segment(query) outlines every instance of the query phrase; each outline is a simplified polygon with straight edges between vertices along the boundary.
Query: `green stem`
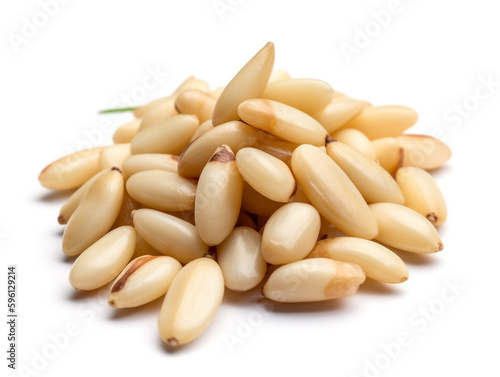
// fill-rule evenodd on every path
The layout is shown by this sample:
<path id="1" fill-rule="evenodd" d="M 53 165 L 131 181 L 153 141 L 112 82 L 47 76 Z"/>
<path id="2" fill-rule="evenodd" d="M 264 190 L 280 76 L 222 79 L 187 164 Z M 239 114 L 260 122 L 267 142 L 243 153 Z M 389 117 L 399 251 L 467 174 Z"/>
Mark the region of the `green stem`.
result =
<path id="1" fill-rule="evenodd" d="M 138 108 L 136 107 L 125 107 L 127 108 L 123 108 L 107 109 L 99 111 L 99 115 L 100 114 L 112 113 L 123 112 L 133 111 Z"/>

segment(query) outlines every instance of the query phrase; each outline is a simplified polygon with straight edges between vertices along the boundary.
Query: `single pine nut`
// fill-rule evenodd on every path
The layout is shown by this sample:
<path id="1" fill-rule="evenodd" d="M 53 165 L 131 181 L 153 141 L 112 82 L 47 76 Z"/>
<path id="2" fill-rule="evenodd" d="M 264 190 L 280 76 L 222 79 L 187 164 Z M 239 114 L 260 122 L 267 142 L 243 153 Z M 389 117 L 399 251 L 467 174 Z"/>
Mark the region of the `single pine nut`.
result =
<path id="1" fill-rule="evenodd" d="M 238 113 L 238 106 L 244 101 L 250 98 L 255 98 L 260 96 L 268 83 L 273 68 L 275 55 L 274 44 L 269 41 L 265 46 L 254 55 L 240 70 L 226 86 L 220 95 L 214 108 L 212 121 L 215 127 L 227 122 L 240 119 Z"/>
<path id="2" fill-rule="evenodd" d="M 248 227 L 241 226 L 235 227 L 228 237 L 217 247 L 217 260 L 223 274 L 225 286 L 229 289 L 241 292 L 250 290 L 259 284 L 263 279 L 266 273 L 267 268 L 267 264 L 262 256 L 261 247 L 262 236 L 255 230 Z"/>
<path id="3" fill-rule="evenodd" d="M 264 228 L 262 240 L 262 254 L 267 263 L 274 264 L 285 264 L 297 261 L 306 257 L 315 245 L 318 237 L 321 225 L 320 216 L 318 212 L 312 205 L 303 203 L 287 203 L 271 215 Z"/>
<path id="4" fill-rule="evenodd" d="M 310 144 L 318 146 L 322 145 L 328 132 L 313 118 L 304 112 L 282 103 L 265 99 L 255 98 L 242 102 L 238 107 L 238 114 L 243 121 L 254 127 L 269 133 L 289 142 L 301 144 Z"/>
<path id="5" fill-rule="evenodd" d="M 201 238 L 209 245 L 218 245 L 230 234 L 235 225 L 239 215 L 241 205 L 242 193 L 242 179 L 237 167 L 234 154 L 227 145 L 223 145 L 215 150 L 215 152 L 204 168 L 200 176 L 196 190 L 195 209 L 195 217 L 196 227 Z"/>
<path id="6" fill-rule="evenodd" d="M 109 305 L 118 308 L 128 308 L 140 306 L 150 302 L 166 294 L 175 276 L 183 266 L 178 261 L 171 257 L 165 256 L 155 256 L 147 255 L 135 259 L 130 262 L 116 278 L 111 287 L 108 301 Z"/>
<path id="7" fill-rule="evenodd" d="M 124 188 L 123 176 L 120 170 L 113 168 L 108 170 L 94 181 L 80 201 L 79 205 L 71 216 L 63 233 L 62 246 L 63 252 L 71 256 L 78 255 L 95 242 L 107 233 L 115 221 L 120 210 L 123 198 Z"/>
<path id="8" fill-rule="evenodd" d="M 397 182 L 406 200 L 406 206 L 416 211 L 427 218 L 434 226 L 438 226 L 442 224 L 446 221 L 447 213 L 447 208 L 445 199 L 439 187 L 431 174 L 421 168 L 413 167 L 403 167 L 398 169 L 396 176 Z"/>
<path id="9" fill-rule="evenodd" d="M 126 183 L 126 189 L 130 196 L 140 203 L 151 208 L 163 211 L 185 211 L 194 209 L 196 190 L 196 183 L 191 180 L 181 177 L 178 174 L 167 171 L 159 170 L 148 170 L 136 173 L 129 177 Z"/>
<path id="10" fill-rule="evenodd" d="M 427 135 L 422 135 L 407 134 L 397 137 L 398 144 L 402 151 L 400 157 L 399 166 L 410 166 L 419 167 L 426 170 L 436 169 L 442 166 L 451 156 L 451 151 L 449 147 L 438 139 Z"/>
<path id="11" fill-rule="evenodd" d="M 349 178 L 335 162 L 327 155 L 318 149 L 310 145 L 304 144 L 295 149 L 292 158 L 292 170 L 299 184 L 310 202 L 318 211 L 326 219 L 347 235 L 370 239 L 375 238 L 378 232 L 377 222 L 359 191 Z"/>
<path id="12" fill-rule="evenodd" d="M 99 153 L 105 147 L 97 147 L 89 149 L 75 152 L 59 159 L 46 166 L 40 173 L 38 178 L 41 185 L 46 188 L 53 190 L 64 190 L 78 188 L 97 173 L 100 171 L 99 162 Z"/>
<path id="13" fill-rule="evenodd" d="M 152 209 L 140 209 L 133 212 L 132 217 L 134 226 L 140 236 L 150 245 L 159 252 L 165 255 L 173 257 L 182 263 L 187 263 L 208 253 L 208 246 L 199 236 L 195 226 L 189 222 L 168 214 Z"/>
<path id="14" fill-rule="evenodd" d="M 327 138 L 326 143 L 326 149 L 327 153 L 340 167 L 354 184 L 368 203 L 385 202 L 404 204 L 405 199 L 397 183 L 392 176 L 374 161 L 362 153 L 351 147 L 335 140 L 331 138 Z"/>
<path id="15" fill-rule="evenodd" d="M 313 79 L 284 79 L 268 84 L 260 97 L 266 99 L 276 101 L 293 107 L 310 115 L 317 113 L 327 106 L 333 98 L 334 91 L 329 84 L 321 80 Z"/>
<path id="16" fill-rule="evenodd" d="M 69 279 L 71 284 L 75 289 L 86 290 L 91 290 L 99 288 L 110 282 L 120 273 L 130 260 L 134 252 L 136 237 L 136 230 L 131 226 L 123 226 L 108 233 L 94 243 L 81 253 L 75 261 L 71 269 Z"/>
<path id="17" fill-rule="evenodd" d="M 224 290 L 224 284 L 223 275 L 219 266 L 215 261 L 209 258 L 199 258 L 185 265 L 176 275 L 167 292 L 160 311 L 158 325 L 161 338 L 170 346 L 176 346 L 190 342 L 202 334 L 214 317 L 222 301 Z"/>
<path id="18" fill-rule="evenodd" d="M 361 130 L 370 140 L 387 137 L 395 137 L 401 135 L 403 131 L 413 126 L 416 122 L 418 118 L 417 113 L 412 109 L 404 106 L 391 105 L 387 106 L 365 107 L 361 113 L 350 121 L 345 127 L 353 128 Z"/>
<path id="19" fill-rule="evenodd" d="M 172 116 L 153 125 L 147 129 L 139 132 L 133 139 L 130 144 L 130 149 L 132 154 L 153 153 L 161 153 L 179 155 L 188 144 L 192 136 L 198 127 L 199 122 L 196 116 L 192 115 L 181 114 Z"/>
<path id="20" fill-rule="evenodd" d="M 380 242 L 389 246 L 405 251 L 417 253 L 433 253 L 443 250 L 443 244 L 436 229 L 429 220 L 417 212 L 409 208 L 402 205 L 391 203 L 375 203 L 369 205 L 370 209 L 378 222 L 379 233 L 375 239 Z"/>
<path id="21" fill-rule="evenodd" d="M 263 291 L 264 296 L 274 301 L 286 303 L 309 302 L 321 301 L 351 296 L 356 293 L 359 287 L 365 280 L 365 275 L 362 269 L 358 266 L 354 264 L 323 258 L 311 258 L 287 264 L 279 267 L 273 271 L 264 286 Z"/>
<path id="22" fill-rule="evenodd" d="M 330 258 L 334 260 L 353 263 L 361 267 L 368 278 L 388 283 L 402 283 L 408 279 L 408 271 L 402 259 L 389 249 L 377 243 L 372 241 L 354 237 L 336 237 L 321 240 L 316 243 L 308 258 Z"/>
<path id="23" fill-rule="evenodd" d="M 283 202 L 288 202 L 295 190 L 296 186 L 295 180 L 288 166 L 282 161 L 256 148 L 247 147 L 239 150 L 236 155 L 236 161 L 238 169 L 244 179 L 257 191 L 264 196 L 274 201 Z"/>

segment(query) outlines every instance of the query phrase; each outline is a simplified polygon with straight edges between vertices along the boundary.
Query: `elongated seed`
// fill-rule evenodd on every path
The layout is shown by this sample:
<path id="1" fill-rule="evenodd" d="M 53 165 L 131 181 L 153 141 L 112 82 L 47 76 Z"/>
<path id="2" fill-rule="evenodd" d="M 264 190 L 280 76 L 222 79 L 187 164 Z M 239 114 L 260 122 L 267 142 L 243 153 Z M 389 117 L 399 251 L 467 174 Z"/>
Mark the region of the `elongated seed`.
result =
<path id="1" fill-rule="evenodd" d="M 355 237 L 335 237 L 318 241 L 307 258 L 330 258 L 334 260 L 353 263 L 361 267 L 367 277 L 383 282 L 390 283 L 402 283 L 408 279 L 408 271 L 406 265 L 400 257 L 387 248 L 375 242 Z"/>
<path id="2" fill-rule="evenodd" d="M 148 170 L 136 173 L 129 177 L 126 184 L 126 188 L 130 196 L 142 204 L 151 208 L 166 211 L 185 211 L 194 209 L 196 190 L 196 183 L 191 180 L 181 177 L 178 174 L 161 170 Z"/>
<path id="3" fill-rule="evenodd" d="M 165 256 L 153 256 L 147 255 L 132 260 L 118 276 L 113 283 L 110 289 L 110 293 L 108 299 L 109 304 L 117 308 L 128 308 L 140 306 L 150 302 L 166 294 L 174 278 L 183 266 L 178 261 L 171 257 Z"/>
<path id="4" fill-rule="evenodd" d="M 438 226 L 444 223 L 447 217 L 447 206 L 443 195 L 439 187 L 431 174 L 424 170 L 416 167 L 403 167 L 398 169 L 396 176 L 397 182 L 406 200 L 406 206 L 416 211 L 428 219 L 434 226 Z"/>
<path id="5" fill-rule="evenodd" d="M 234 227 L 238 218 L 241 206 L 242 192 L 242 179 L 237 167 L 234 154 L 227 145 L 223 145 L 215 150 L 215 152 L 204 168 L 200 176 L 196 190 L 195 209 L 195 215 L 196 227 L 201 238 L 209 245 L 218 245 L 228 236 Z"/>
<path id="6" fill-rule="evenodd" d="M 270 199 L 264 196 L 258 192 L 245 181 L 243 181 L 242 199 L 241 208 L 246 211 L 253 214 L 261 216 L 268 217 L 272 215 L 277 209 L 285 204 L 282 202 L 277 202 Z"/>
<path id="7" fill-rule="evenodd" d="M 396 138 L 390 137 L 386 138 L 383 138 L 372 140 L 372 145 L 375 151 L 377 161 L 384 169 L 392 175 L 394 175 L 398 167 L 400 159 L 401 149 L 398 142 Z"/>
<path id="8" fill-rule="evenodd" d="M 295 180 L 288 166 L 282 161 L 256 148 L 247 147 L 239 150 L 236 155 L 236 161 L 239 171 L 244 179 L 257 191 L 266 197 L 274 201 L 283 202 L 287 202 L 294 193 L 296 186 Z"/>
<path id="9" fill-rule="evenodd" d="M 261 243 L 262 237 L 258 231 L 248 227 L 235 227 L 228 237 L 221 244 L 217 246 L 217 260 L 223 274 L 225 286 L 229 289 L 241 292 L 250 290 L 259 284 L 263 279 L 266 273 L 267 267 L 266 262 L 262 256 L 261 247 Z"/>
<path id="10" fill-rule="evenodd" d="M 213 112 L 213 125 L 216 126 L 231 121 L 240 119 L 238 113 L 238 105 L 249 98 L 255 98 L 260 96 L 264 90 L 269 80 L 273 68 L 275 55 L 274 44 L 270 41 L 249 60 L 226 86 L 218 99 Z"/>
<path id="11" fill-rule="evenodd" d="M 176 110 L 181 114 L 191 114 L 196 116 L 200 123 L 211 120 L 216 101 L 216 100 L 207 93 L 196 89 L 189 89 L 183 91 L 178 94 L 175 104 Z"/>
<path id="12" fill-rule="evenodd" d="M 222 301 L 224 290 L 224 281 L 220 267 L 215 261 L 209 258 L 200 258 L 189 263 L 178 272 L 169 288 L 160 311 L 158 323 L 160 336 L 169 346 L 176 346 L 190 342 L 202 334 L 214 317 Z"/>
<path id="13" fill-rule="evenodd" d="M 329 84 L 321 80 L 313 79 L 285 79 L 268 84 L 261 96 L 261 98 L 267 99 L 283 103 L 302 111 L 310 115 L 317 113 L 327 106 L 333 98 L 334 91 Z"/>
<path id="14" fill-rule="evenodd" d="M 271 215 L 264 228 L 262 240 L 262 254 L 267 263 L 274 264 L 284 264 L 294 262 L 302 259 L 306 257 L 315 245 L 319 234 L 321 223 L 319 212 L 312 205 L 303 203 L 287 203 Z"/>
<path id="15" fill-rule="evenodd" d="M 401 133 L 414 125 L 418 119 L 418 115 L 413 109 L 403 106 L 390 105 L 384 106 L 365 107 L 362 112 L 348 123 L 346 127 L 353 128 L 361 130 L 370 140 L 387 137 L 395 137 L 401 135 Z"/>
<path id="16" fill-rule="evenodd" d="M 74 212 L 78 206 L 82 198 L 86 193 L 93 183 L 98 177 L 107 171 L 101 171 L 88 180 L 75 191 L 62 206 L 59 213 L 58 220 L 59 224 L 67 224 L 71 216 Z"/>
<path id="17" fill-rule="evenodd" d="M 227 144 L 235 154 L 241 148 L 255 145 L 257 141 L 257 130 L 250 126 L 240 121 L 233 121 L 217 126 L 203 134 L 188 145 L 181 154 L 178 166 L 178 171 L 181 176 L 188 178 L 198 178 L 207 162 L 208 162 L 214 152 L 221 144 Z"/>
<path id="18" fill-rule="evenodd" d="M 443 244 L 437 231 L 430 221 L 416 211 L 402 205 L 391 203 L 376 203 L 369 205 L 370 209 L 377 220 L 379 229 L 379 233 L 375 240 L 392 247 L 410 252 L 419 253 L 434 253 L 443 249 Z"/>
<path id="19" fill-rule="evenodd" d="M 328 133 L 332 133 L 344 126 L 351 120 L 361 113 L 364 106 L 362 101 L 346 98 L 348 99 L 340 99 L 334 98 L 325 108 L 312 115 L 327 131 Z"/>
<path id="20" fill-rule="evenodd" d="M 332 134 L 332 138 L 342 143 L 350 146 L 360 152 L 364 154 L 371 159 L 375 161 L 377 160 L 376 154 L 373 146 L 371 141 L 360 131 L 356 129 L 350 128 L 344 128 L 337 131 Z"/>
<path id="21" fill-rule="evenodd" d="M 187 79 L 182 82 L 170 96 L 160 98 L 153 101 L 149 103 L 134 110 L 134 116 L 137 118 L 141 118 L 150 110 L 161 103 L 166 102 L 170 104 L 168 105 L 175 109 L 174 106 L 177 93 L 178 94 L 184 90 L 189 89 L 198 89 L 207 92 L 209 91 L 209 87 L 206 82 L 197 78 L 193 76 L 189 76 Z"/>
<path id="22" fill-rule="evenodd" d="M 115 144 L 126 143 L 130 143 L 133 138 L 137 133 L 140 127 L 142 119 L 139 118 L 132 121 L 124 124 L 116 129 L 113 135 L 113 141 Z"/>
<path id="23" fill-rule="evenodd" d="M 263 288 L 263 292 L 264 296 L 274 301 L 286 303 L 309 302 L 322 301 L 351 296 L 356 293 L 359 287 L 365 280 L 365 275 L 362 269 L 355 264 L 338 261 L 326 258 L 311 258 L 287 264 L 279 267 L 273 271 Z"/>
<path id="24" fill-rule="evenodd" d="M 179 155 L 188 144 L 192 136 L 199 125 L 197 117 L 193 115 L 179 114 L 168 118 L 153 125 L 145 130 L 138 133 L 131 142 L 130 148 L 132 154 L 153 153 L 161 153 Z"/>
<path id="25" fill-rule="evenodd" d="M 292 170 L 297 181 L 303 190 L 311 204 L 316 208 L 321 215 L 347 235 L 370 239 L 375 238 L 378 232 L 376 220 L 370 211 L 365 201 L 357 188 L 337 164 L 327 155 L 318 149 L 310 145 L 300 145 L 292 154 Z"/>
<path id="26" fill-rule="evenodd" d="M 113 224 L 117 217 L 122 203 L 124 190 L 123 174 L 117 169 L 113 168 L 108 170 L 96 179 L 94 183 L 90 186 L 72 215 L 69 220 L 63 234 L 62 245 L 63 252 L 71 256 L 79 254 L 107 233 Z"/>
<path id="27" fill-rule="evenodd" d="M 362 153 L 351 147 L 335 140 L 331 138 L 327 138 L 326 143 L 326 149 L 327 153 L 340 167 L 354 184 L 368 203 L 383 202 L 388 202 L 404 204 L 405 199 L 397 183 L 392 176 L 374 161 Z"/>
<path id="28" fill-rule="evenodd" d="M 242 102 L 238 107 L 238 114 L 243 121 L 254 127 L 270 133 L 284 140 L 300 144 L 305 143 L 319 146 L 323 144 L 328 132 L 314 118 L 303 112 L 290 106 L 278 102 L 265 99 L 254 98 Z"/>
<path id="29" fill-rule="evenodd" d="M 208 251 L 208 245 L 202 241 L 194 225 L 188 222 L 171 215 L 152 209 L 140 209 L 133 212 L 132 217 L 134 225 L 139 235 L 150 245 L 162 254 L 173 257 L 182 263 L 187 263 L 197 258 L 203 257 Z"/>
<path id="30" fill-rule="evenodd" d="M 64 190 L 78 188 L 94 175 L 99 172 L 99 154 L 103 147 L 95 147 L 90 149 L 75 152 L 59 159 L 46 166 L 40 173 L 38 178 L 41 185 L 46 188 L 54 190 Z"/>
<path id="31" fill-rule="evenodd" d="M 72 286 L 77 289 L 84 290 L 91 290 L 99 288 L 116 278 L 131 259 L 135 248 L 136 232 L 132 226 L 122 226 L 108 233 L 94 243 L 79 255 L 75 261 L 71 269 L 69 279 Z"/>
<path id="32" fill-rule="evenodd" d="M 133 155 L 129 157 L 124 161 L 123 166 L 123 172 L 125 177 L 129 177 L 136 173 L 147 170 L 162 170 L 174 173 L 177 173 L 177 168 L 179 157 L 175 155 L 167 154 L 139 154 L 137 155 Z"/>
<path id="33" fill-rule="evenodd" d="M 123 163 L 127 157 L 131 156 L 130 147 L 130 143 L 126 143 L 122 144 L 117 144 L 103 148 L 100 152 L 99 157 L 99 169 L 102 170 L 108 169 L 114 167 L 118 167 L 121 171 Z"/>
<path id="34" fill-rule="evenodd" d="M 406 134 L 397 137 L 397 141 L 402 151 L 400 157 L 399 166 L 410 166 L 419 167 L 426 170 L 429 170 L 441 167 L 451 156 L 451 151 L 448 146 L 438 139 L 428 135 Z"/>

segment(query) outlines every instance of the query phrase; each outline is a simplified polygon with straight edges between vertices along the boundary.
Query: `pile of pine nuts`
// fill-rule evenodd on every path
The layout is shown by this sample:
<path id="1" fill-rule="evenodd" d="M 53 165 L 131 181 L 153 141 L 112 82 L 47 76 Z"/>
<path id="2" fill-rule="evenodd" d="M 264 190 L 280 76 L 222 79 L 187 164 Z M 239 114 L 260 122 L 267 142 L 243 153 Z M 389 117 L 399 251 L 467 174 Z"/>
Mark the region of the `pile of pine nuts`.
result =
<path id="1" fill-rule="evenodd" d="M 190 76 L 170 96 L 158 99 L 134 110 L 135 120 L 118 128 L 113 136 L 114 145 L 96 147 L 68 155 L 48 165 L 39 175 L 40 185 L 53 190 L 75 190 L 60 210 L 58 222 L 66 225 L 62 238 L 62 249 L 65 254 L 76 257 L 69 275 L 70 284 L 77 290 L 93 290 L 109 285 L 109 305 L 118 308 L 138 307 L 164 296 L 158 323 L 160 337 L 171 346 L 188 343 L 199 336 L 211 322 L 222 301 L 225 288 L 242 293 L 261 285 L 265 298 L 282 303 L 319 301 L 352 296 L 367 277 L 385 283 L 402 283 L 408 279 L 407 266 L 395 250 L 414 253 L 434 253 L 444 248 L 436 227 L 446 221 L 447 209 L 443 195 L 429 171 L 443 165 L 451 156 L 450 148 L 431 136 L 403 133 L 417 122 L 417 112 L 404 106 L 376 106 L 334 91 L 329 84 L 321 80 L 292 78 L 284 71 L 274 69 L 274 44 L 269 42 L 249 60 L 225 87 L 211 90 L 205 81 Z"/>

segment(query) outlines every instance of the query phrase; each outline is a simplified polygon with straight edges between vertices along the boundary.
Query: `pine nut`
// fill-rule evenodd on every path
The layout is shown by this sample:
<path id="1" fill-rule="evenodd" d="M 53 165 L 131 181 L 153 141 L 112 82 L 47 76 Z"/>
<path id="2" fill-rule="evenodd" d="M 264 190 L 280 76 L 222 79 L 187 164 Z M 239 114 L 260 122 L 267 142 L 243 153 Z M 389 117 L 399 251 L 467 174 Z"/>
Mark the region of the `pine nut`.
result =
<path id="1" fill-rule="evenodd" d="M 196 192 L 196 183 L 188 179 L 179 176 L 178 174 L 161 170 L 146 170 L 132 175 L 127 181 L 126 188 L 131 197 L 140 203 L 151 208 L 166 211 L 185 211 L 194 209 Z"/>
<path id="2" fill-rule="evenodd" d="M 285 264 L 297 261 L 306 257 L 315 245 L 318 237 L 321 225 L 320 216 L 318 212 L 312 205 L 303 203 L 287 203 L 271 215 L 264 228 L 262 239 L 262 254 L 267 263 L 274 264 Z"/>
<path id="3" fill-rule="evenodd" d="M 196 190 L 195 209 L 195 217 L 196 227 L 201 238 L 209 245 L 218 245 L 230 234 L 235 225 L 239 215 L 241 205 L 242 191 L 242 179 L 237 167 L 234 154 L 227 145 L 221 145 L 215 152 L 204 168 L 200 176 Z"/>
<path id="4" fill-rule="evenodd" d="M 135 259 L 130 262 L 116 278 L 111 287 L 108 302 L 112 306 L 119 308 L 128 308 L 140 306 L 150 302 L 166 294 L 175 276 L 183 266 L 178 261 L 171 257 L 165 256 L 153 256 L 147 255 Z"/>
<path id="5" fill-rule="evenodd" d="M 416 211 L 427 218 L 434 226 L 438 226 L 442 224 L 446 221 L 447 213 L 447 206 L 443 195 L 439 187 L 430 173 L 420 168 L 414 167 L 403 167 L 398 169 L 396 176 L 397 182 L 406 200 L 406 206 Z"/>
<path id="6" fill-rule="evenodd" d="M 140 236 L 150 245 L 159 252 L 165 255 L 173 257 L 182 263 L 187 263 L 197 258 L 203 257 L 208 251 L 208 246 L 199 236 L 195 226 L 186 221 L 165 213 L 151 209 L 140 209 L 133 212 L 132 217 L 134 226 Z"/>
<path id="7" fill-rule="evenodd" d="M 299 110 L 279 102 L 263 99 L 256 98 L 244 101 L 238 107 L 238 114 L 243 121 L 254 127 L 293 143 L 304 144 L 310 144 L 318 146 L 323 145 L 327 132 L 314 118 Z"/>
<path id="8" fill-rule="evenodd" d="M 377 222 L 357 188 L 337 164 L 327 155 L 311 145 L 303 144 L 293 151 L 292 162 L 292 170 L 299 184 L 309 200 L 319 213 L 343 232 L 348 235 L 369 239 L 375 238 L 378 232 Z"/>
<path id="9" fill-rule="evenodd" d="M 189 263 L 178 272 L 168 290 L 162 305 L 158 322 L 159 332 L 164 342 L 171 346 L 177 346 L 190 342 L 202 334 L 214 317 L 222 301 L 224 290 L 224 281 L 220 267 L 215 261 L 209 258 L 199 258 Z"/>
<path id="10" fill-rule="evenodd" d="M 250 290 L 259 284 L 263 279 L 267 269 L 267 265 L 262 255 L 261 248 L 261 244 L 262 236 L 254 229 L 247 227 L 235 227 L 228 237 L 217 247 L 217 260 L 223 274 L 225 286 L 229 289 L 241 292 Z"/>
<path id="11" fill-rule="evenodd" d="M 418 118 L 417 114 L 413 109 L 403 106 L 389 105 L 391 106 L 365 107 L 362 112 L 348 123 L 346 127 L 353 128 L 361 130 L 370 140 L 387 137 L 395 137 L 401 135 L 403 131 L 409 128 L 415 124 Z"/>
<path id="12" fill-rule="evenodd" d="M 238 113 L 238 106 L 244 101 L 250 98 L 255 98 L 260 96 L 268 83 L 273 67 L 275 54 L 273 42 L 268 42 L 265 46 L 254 55 L 226 86 L 218 99 L 214 109 L 212 119 L 214 127 L 215 126 L 231 121 L 240 119 Z"/>
<path id="13" fill-rule="evenodd" d="M 196 116 L 192 115 L 181 114 L 172 116 L 153 125 L 145 130 L 139 132 L 132 140 L 130 144 L 130 149 L 132 154 L 153 153 L 161 153 L 179 155 L 188 144 L 192 136 L 198 127 L 199 122 Z"/>
<path id="14" fill-rule="evenodd" d="M 281 202 L 287 202 L 294 193 L 296 186 L 295 180 L 288 166 L 282 161 L 256 148 L 247 147 L 239 150 L 236 155 L 236 161 L 238 169 L 244 179 L 257 191 L 266 197 L 274 201 Z"/>
<path id="15" fill-rule="evenodd" d="M 317 113 L 327 106 L 333 98 L 333 90 L 329 84 L 321 80 L 311 79 L 283 79 L 272 83 L 268 84 L 261 96 L 261 98 L 267 99 L 279 102 L 293 107 L 310 115 Z"/>
<path id="16" fill-rule="evenodd" d="M 365 281 L 365 275 L 362 269 L 358 266 L 354 264 L 323 258 L 311 258 L 287 264 L 279 267 L 273 271 L 264 286 L 263 291 L 264 296 L 274 301 L 286 303 L 309 302 L 322 301 L 351 296 L 357 292 L 359 285 Z"/>
<path id="17" fill-rule="evenodd" d="M 361 267 L 368 278 L 388 283 L 402 283 L 408 279 L 408 271 L 402 259 L 389 249 L 375 242 L 355 237 L 335 237 L 318 241 L 307 258 L 330 258 L 334 260 L 353 263 Z"/>
<path id="18" fill-rule="evenodd" d="M 99 288 L 110 282 L 120 273 L 130 260 L 135 249 L 136 233 L 135 229 L 131 226 L 123 226 L 108 233 L 84 250 L 75 261 L 71 269 L 69 279 L 71 284 L 75 289 L 86 290 L 91 290 Z"/>

